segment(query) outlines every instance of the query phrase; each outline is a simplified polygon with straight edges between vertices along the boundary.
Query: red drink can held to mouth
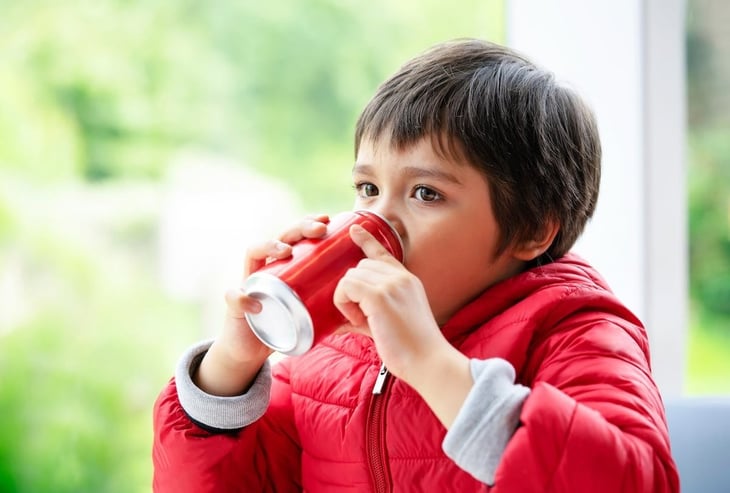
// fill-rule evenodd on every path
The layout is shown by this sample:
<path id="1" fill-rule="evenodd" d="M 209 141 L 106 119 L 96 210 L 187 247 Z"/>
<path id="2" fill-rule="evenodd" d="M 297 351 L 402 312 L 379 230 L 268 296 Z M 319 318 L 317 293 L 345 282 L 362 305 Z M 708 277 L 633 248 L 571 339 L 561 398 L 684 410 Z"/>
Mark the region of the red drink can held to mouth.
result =
<path id="1" fill-rule="evenodd" d="M 246 294 L 258 300 L 263 308 L 258 314 L 247 313 L 246 318 L 253 332 L 265 344 L 276 351 L 289 355 L 299 355 L 307 351 L 320 340 L 344 324 L 346 320 L 333 303 L 333 295 L 337 284 L 350 267 L 355 267 L 365 256 L 361 249 L 350 239 L 349 230 L 351 225 L 358 224 L 368 231 L 399 261 L 403 261 L 403 246 L 400 236 L 385 218 L 371 211 L 360 210 L 336 214 L 328 224 L 326 234 L 319 238 L 302 240 L 292 245 L 292 256 L 269 263 L 248 277 L 243 288 Z"/>

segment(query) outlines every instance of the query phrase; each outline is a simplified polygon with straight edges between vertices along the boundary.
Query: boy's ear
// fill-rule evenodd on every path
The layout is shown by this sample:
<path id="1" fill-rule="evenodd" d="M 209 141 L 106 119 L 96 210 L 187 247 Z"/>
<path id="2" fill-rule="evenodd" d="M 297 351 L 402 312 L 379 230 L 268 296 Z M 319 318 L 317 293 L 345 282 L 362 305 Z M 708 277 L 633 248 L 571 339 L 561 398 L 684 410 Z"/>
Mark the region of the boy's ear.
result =
<path id="1" fill-rule="evenodd" d="M 533 260 L 543 254 L 550 247 L 560 229 L 558 221 L 550 220 L 544 228 L 541 235 L 535 238 L 526 241 L 514 248 L 512 253 L 515 258 L 522 261 L 528 262 Z"/>

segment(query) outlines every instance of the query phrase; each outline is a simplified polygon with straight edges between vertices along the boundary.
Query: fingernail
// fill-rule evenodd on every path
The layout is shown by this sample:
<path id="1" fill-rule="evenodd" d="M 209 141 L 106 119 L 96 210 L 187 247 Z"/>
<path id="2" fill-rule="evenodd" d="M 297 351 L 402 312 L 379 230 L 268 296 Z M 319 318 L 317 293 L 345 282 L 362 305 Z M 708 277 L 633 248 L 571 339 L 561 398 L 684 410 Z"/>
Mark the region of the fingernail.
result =
<path id="1" fill-rule="evenodd" d="M 289 245 L 283 242 L 279 241 L 277 241 L 275 245 L 275 250 L 278 252 L 282 252 L 286 251 L 289 246 Z"/>
<path id="2" fill-rule="evenodd" d="M 262 304 L 258 301 L 254 300 L 254 301 L 251 305 L 250 313 L 257 314 L 261 312 L 262 308 Z"/>

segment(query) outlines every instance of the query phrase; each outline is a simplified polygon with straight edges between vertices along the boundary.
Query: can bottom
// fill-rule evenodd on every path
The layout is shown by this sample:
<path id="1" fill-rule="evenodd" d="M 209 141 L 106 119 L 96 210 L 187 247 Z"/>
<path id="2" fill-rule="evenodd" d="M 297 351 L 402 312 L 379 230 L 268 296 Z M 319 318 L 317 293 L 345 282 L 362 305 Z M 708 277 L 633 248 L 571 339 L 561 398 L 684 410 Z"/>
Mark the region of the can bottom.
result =
<path id="1" fill-rule="evenodd" d="M 301 355 L 312 347 L 314 332 L 311 317 L 307 309 L 299 297 L 289 286 L 276 276 L 262 272 L 257 272 L 248 277 L 244 285 L 244 293 L 258 300 L 262 305 L 262 310 L 256 314 L 245 313 L 245 316 L 254 334 L 267 346 L 286 355 Z"/>

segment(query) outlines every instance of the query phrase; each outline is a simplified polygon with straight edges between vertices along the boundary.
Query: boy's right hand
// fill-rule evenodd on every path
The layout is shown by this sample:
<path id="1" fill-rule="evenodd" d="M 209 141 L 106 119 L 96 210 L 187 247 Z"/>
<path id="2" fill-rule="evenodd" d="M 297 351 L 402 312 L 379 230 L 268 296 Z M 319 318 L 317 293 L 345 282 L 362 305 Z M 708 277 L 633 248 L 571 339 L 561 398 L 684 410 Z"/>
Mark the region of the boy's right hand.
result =
<path id="1" fill-rule="evenodd" d="M 260 302 L 244 293 L 241 287 L 227 291 L 225 298 L 227 309 L 223 329 L 206 354 L 193 378 L 197 386 L 209 394 L 223 396 L 231 396 L 243 394 L 252 383 L 263 363 L 274 351 L 262 343 L 251 330 L 245 317 L 245 313 L 257 313 L 261 308 Z M 244 270 L 244 279 L 270 261 L 287 258 L 291 255 L 291 245 L 306 238 L 317 238 L 323 236 L 330 218 L 326 215 L 309 216 L 283 233 L 278 239 L 255 245 L 247 251 Z"/>

